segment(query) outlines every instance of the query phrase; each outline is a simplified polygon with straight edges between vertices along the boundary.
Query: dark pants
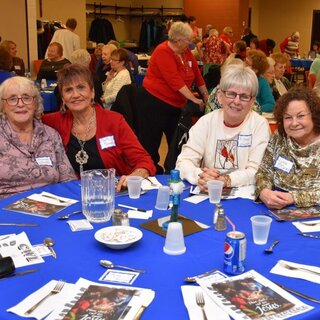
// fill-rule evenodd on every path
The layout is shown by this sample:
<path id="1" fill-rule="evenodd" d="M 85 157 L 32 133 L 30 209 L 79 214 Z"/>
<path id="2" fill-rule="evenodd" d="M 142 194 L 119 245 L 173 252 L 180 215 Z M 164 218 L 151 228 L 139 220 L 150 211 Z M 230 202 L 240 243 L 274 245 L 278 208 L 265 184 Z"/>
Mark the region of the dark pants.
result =
<path id="1" fill-rule="evenodd" d="M 181 113 L 181 109 L 172 106 L 160 100 L 149 93 L 142 87 L 140 87 L 138 95 L 138 105 L 140 117 L 139 128 L 139 139 L 141 143 L 151 156 L 157 168 L 157 173 L 161 175 L 164 171 L 162 167 L 158 163 L 160 159 L 159 153 L 158 151 L 160 146 L 163 133 L 165 134 L 168 145 L 171 143 Z"/>

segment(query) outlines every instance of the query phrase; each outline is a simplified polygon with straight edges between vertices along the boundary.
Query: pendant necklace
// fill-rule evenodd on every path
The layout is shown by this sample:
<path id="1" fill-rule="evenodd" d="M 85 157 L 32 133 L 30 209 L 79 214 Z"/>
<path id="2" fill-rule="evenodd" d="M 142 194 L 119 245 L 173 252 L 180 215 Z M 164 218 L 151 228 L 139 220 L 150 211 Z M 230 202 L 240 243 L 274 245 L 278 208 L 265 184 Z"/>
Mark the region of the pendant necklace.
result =
<path id="1" fill-rule="evenodd" d="M 84 146 L 87 140 L 87 136 L 90 130 L 92 125 L 95 118 L 95 111 L 93 108 L 93 112 L 86 130 L 84 141 L 81 141 L 78 137 L 78 135 L 75 129 L 75 124 L 73 124 L 73 131 L 75 135 L 80 146 L 80 149 L 75 156 L 76 161 L 79 165 L 80 170 L 80 174 L 83 170 L 83 165 L 87 163 L 89 158 L 89 156 L 85 150 L 84 151 Z"/>

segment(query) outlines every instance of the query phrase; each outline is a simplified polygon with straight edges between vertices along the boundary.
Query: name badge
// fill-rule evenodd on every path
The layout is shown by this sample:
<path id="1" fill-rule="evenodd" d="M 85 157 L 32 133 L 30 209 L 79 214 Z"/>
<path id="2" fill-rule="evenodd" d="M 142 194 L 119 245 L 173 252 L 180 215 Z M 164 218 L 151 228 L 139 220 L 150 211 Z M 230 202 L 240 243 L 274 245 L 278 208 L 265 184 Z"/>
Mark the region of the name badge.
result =
<path id="1" fill-rule="evenodd" d="M 101 149 L 103 150 L 108 148 L 116 146 L 115 142 L 114 137 L 112 134 L 111 136 L 107 136 L 99 139 Z"/>
<path id="2" fill-rule="evenodd" d="M 279 156 L 275 163 L 274 167 L 287 173 L 289 173 L 291 171 L 293 164 L 293 162 L 284 158 L 280 156 Z"/>
<path id="3" fill-rule="evenodd" d="M 15 65 L 14 68 L 16 70 L 21 70 L 21 66 L 19 65 Z"/>
<path id="4" fill-rule="evenodd" d="M 188 61 L 188 64 L 191 69 L 192 67 L 192 61 Z"/>
<path id="5" fill-rule="evenodd" d="M 51 157 L 38 157 L 36 158 L 36 162 L 37 162 L 39 166 L 52 166 L 52 162 L 50 158 Z"/>
<path id="6" fill-rule="evenodd" d="M 252 144 L 252 136 L 251 134 L 249 135 L 239 135 L 238 140 L 238 147 L 250 147 Z"/>

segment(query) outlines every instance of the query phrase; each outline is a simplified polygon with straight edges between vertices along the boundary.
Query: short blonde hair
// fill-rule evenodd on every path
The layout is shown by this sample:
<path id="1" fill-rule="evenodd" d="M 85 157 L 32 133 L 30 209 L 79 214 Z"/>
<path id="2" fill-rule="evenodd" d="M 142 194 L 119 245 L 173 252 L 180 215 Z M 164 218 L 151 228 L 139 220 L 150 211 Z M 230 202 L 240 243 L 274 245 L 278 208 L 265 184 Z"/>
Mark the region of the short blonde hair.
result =
<path id="1" fill-rule="evenodd" d="M 80 49 L 73 51 L 70 58 L 71 63 L 75 63 L 83 65 L 87 67 L 88 67 L 91 61 L 91 57 L 88 51 L 84 49 Z"/>

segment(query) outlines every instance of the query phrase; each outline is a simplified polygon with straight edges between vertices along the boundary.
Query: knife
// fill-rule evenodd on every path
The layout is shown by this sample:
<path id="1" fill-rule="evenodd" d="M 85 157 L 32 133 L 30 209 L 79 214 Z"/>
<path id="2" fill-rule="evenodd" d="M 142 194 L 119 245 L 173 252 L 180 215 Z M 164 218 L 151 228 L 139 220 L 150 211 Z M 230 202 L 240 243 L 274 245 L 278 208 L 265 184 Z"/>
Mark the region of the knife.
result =
<path id="1" fill-rule="evenodd" d="M 153 300 L 155 296 L 155 292 L 153 291 L 151 291 L 147 294 L 146 294 L 143 300 L 141 307 L 135 316 L 133 320 L 139 320 L 141 316 L 144 311 L 150 304 Z"/>
<path id="2" fill-rule="evenodd" d="M 299 233 L 297 234 L 305 237 L 320 239 L 320 236 L 318 235 L 309 234 L 305 233 Z"/>
<path id="3" fill-rule="evenodd" d="M 32 223 L 0 223 L 0 226 L 39 226 L 38 224 Z"/>
<path id="4" fill-rule="evenodd" d="M 0 280 L 1 280 L 12 277 L 26 275 L 37 271 L 40 269 L 31 269 L 23 271 L 13 273 L 0 278 Z"/>
<path id="5" fill-rule="evenodd" d="M 274 282 L 276 285 L 285 290 L 286 290 L 286 291 L 301 297 L 305 299 L 309 300 L 313 302 L 320 303 L 320 300 L 319 300 L 315 298 L 300 292 L 294 290 L 290 288 L 284 286 L 278 283 Z"/>

